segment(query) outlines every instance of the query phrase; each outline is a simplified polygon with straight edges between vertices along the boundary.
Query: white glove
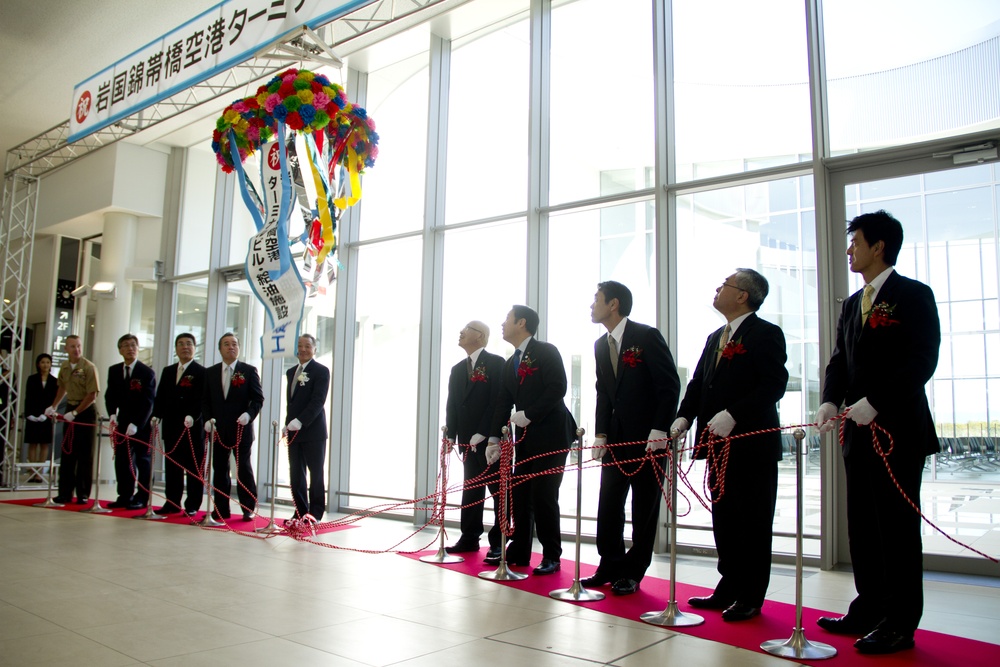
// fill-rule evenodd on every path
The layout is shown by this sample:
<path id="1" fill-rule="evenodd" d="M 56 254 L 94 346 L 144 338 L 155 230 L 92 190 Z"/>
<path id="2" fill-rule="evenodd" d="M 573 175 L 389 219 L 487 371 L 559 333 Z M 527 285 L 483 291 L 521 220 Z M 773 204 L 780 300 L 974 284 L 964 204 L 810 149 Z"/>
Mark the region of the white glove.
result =
<path id="1" fill-rule="evenodd" d="M 44 417 L 39 418 L 32 415 L 27 415 L 27 420 L 34 422 L 44 421 Z"/>
<path id="2" fill-rule="evenodd" d="M 300 430 L 302 427 L 302 423 L 297 418 L 293 418 L 287 425 L 287 430 L 290 432 L 294 432 Z"/>
<path id="3" fill-rule="evenodd" d="M 475 433 L 470 439 L 470 444 L 472 452 L 477 452 L 477 445 L 484 441 L 486 437 L 479 433 Z"/>
<path id="4" fill-rule="evenodd" d="M 594 438 L 593 446 L 590 451 L 591 459 L 594 460 L 601 460 L 607 452 L 607 446 L 606 448 L 607 438 L 604 436 L 598 436 Z"/>
<path id="5" fill-rule="evenodd" d="M 708 423 L 709 432 L 715 436 L 724 438 L 730 435 L 735 425 L 735 421 L 727 409 L 716 414 Z"/>
<path id="6" fill-rule="evenodd" d="M 112 413 L 109 417 L 109 423 L 112 429 L 117 427 L 117 415 Z"/>
<path id="7" fill-rule="evenodd" d="M 64 421 L 72 423 L 74 420 L 76 416 L 73 411 L 72 411 L 65 413 L 63 416 Z"/>
<path id="8" fill-rule="evenodd" d="M 454 440 L 451 438 L 446 438 L 446 443 L 447 451 L 449 454 L 453 452 L 454 446 Z"/>
<path id="9" fill-rule="evenodd" d="M 531 420 L 526 417 L 524 411 L 517 411 L 512 415 L 510 420 L 514 425 L 518 427 L 523 428 L 529 425 Z"/>
<path id="10" fill-rule="evenodd" d="M 813 421 L 818 424 L 819 433 L 826 433 L 832 430 L 836 427 L 836 422 L 832 419 L 837 416 L 838 411 L 837 406 L 829 402 L 824 402 L 819 408 L 816 413 Z"/>
<path id="11" fill-rule="evenodd" d="M 878 413 L 871 405 L 866 397 L 864 397 L 849 407 L 846 417 L 854 421 L 861 426 L 865 426 L 869 424 L 874 420 Z"/>
<path id="12" fill-rule="evenodd" d="M 672 424 L 670 428 L 671 432 L 677 431 L 676 439 L 682 442 L 687 432 L 690 427 L 690 423 L 685 417 L 678 417 Z"/>
<path id="13" fill-rule="evenodd" d="M 646 451 L 653 452 L 666 449 L 668 442 L 668 434 L 658 429 L 652 429 L 649 434 Z"/>
<path id="14" fill-rule="evenodd" d="M 54 417 L 58 414 L 57 411 L 52 407 L 50 406 L 45 408 L 44 415 L 47 417 Z"/>
<path id="15" fill-rule="evenodd" d="M 135 424 L 130 424 L 127 426 L 126 431 L 126 436 L 132 436 L 136 434 L 137 432 L 137 428 Z"/>
<path id="16" fill-rule="evenodd" d="M 239 417 L 237 420 L 238 424 L 242 426 L 246 426 L 250 421 L 250 417 L 248 413 L 244 412 Z"/>
<path id="17" fill-rule="evenodd" d="M 190 428 L 193 426 L 194 422 L 193 418 L 189 415 L 188 415 L 184 417 L 184 424 L 185 428 Z"/>
<path id="18" fill-rule="evenodd" d="M 488 465 L 492 465 L 499 460 L 500 456 L 501 449 L 499 443 L 492 443 L 487 446 L 486 451 L 486 460 Z"/>

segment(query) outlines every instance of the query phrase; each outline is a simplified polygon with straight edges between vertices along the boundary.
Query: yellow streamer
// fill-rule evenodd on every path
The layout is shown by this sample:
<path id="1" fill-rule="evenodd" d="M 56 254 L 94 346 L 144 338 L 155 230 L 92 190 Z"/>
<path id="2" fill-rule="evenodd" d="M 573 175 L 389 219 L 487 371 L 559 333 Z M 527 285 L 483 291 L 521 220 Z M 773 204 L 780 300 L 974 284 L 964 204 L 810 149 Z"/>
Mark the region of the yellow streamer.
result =
<path id="1" fill-rule="evenodd" d="M 343 197 L 335 199 L 334 204 L 337 208 L 344 210 L 348 207 L 357 203 L 361 198 L 362 193 L 358 168 L 358 161 L 356 152 L 352 144 L 348 144 L 348 167 L 351 195 L 346 198 Z"/>
<path id="2" fill-rule="evenodd" d="M 323 245 L 317 256 L 317 264 L 321 264 L 334 245 L 333 221 L 329 207 L 327 192 L 327 188 L 324 183 L 318 165 L 311 159 L 309 160 L 317 195 L 317 207 L 322 228 L 322 233 Z"/>

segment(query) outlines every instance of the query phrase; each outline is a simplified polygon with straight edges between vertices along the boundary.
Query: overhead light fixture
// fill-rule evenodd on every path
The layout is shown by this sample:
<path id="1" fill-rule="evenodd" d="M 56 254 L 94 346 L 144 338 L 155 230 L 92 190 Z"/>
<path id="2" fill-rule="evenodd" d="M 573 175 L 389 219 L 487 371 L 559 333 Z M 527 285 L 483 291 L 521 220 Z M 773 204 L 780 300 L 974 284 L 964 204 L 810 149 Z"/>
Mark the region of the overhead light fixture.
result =
<path id="1" fill-rule="evenodd" d="M 106 281 L 99 281 L 94 284 L 91 290 L 94 298 L 99 299 L 112 300 L 116 298 L 117 294 L 117 288 L 115 283 Z"/>

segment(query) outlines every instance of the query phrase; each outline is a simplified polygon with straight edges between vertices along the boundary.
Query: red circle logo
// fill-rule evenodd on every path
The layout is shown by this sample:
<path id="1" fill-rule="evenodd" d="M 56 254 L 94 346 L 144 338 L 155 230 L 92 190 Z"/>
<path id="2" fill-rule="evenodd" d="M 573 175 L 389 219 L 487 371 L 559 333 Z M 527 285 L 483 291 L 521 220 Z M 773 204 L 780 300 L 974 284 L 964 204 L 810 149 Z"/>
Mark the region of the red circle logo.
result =
<path id="1" fill-rule="evenodd" d="M 276 140 L 272 145 L 268 153 L 268 163 L 271 169 L 280 169 L 280 150 L 278 142 Z"/>
<path id="2" fill-rule="evenodd" d="M 92 103 L 92 98 L 89 91 L 84 91 L 78 100 L 76 105 L 75 116 L 76 121 L 81 124 L 85 121 L 91 109 Z"/>

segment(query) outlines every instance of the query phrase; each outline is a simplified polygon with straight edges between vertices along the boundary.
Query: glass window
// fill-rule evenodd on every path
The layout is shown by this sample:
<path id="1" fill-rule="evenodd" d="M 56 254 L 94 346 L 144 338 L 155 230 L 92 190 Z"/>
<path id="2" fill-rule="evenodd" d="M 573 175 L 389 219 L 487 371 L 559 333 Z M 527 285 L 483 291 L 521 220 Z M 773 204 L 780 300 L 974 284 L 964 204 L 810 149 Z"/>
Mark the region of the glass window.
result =
<path id="1" fill-rule="evenodd" d="M 899 145 L 929 137 L 957 134 L 973 127 L 980 129 L 1000 126 L 1000 107 L 995 94 L 981 94 L 998 89 L 1000 70 L 995 65 L 1000 52 L 1000 4 L 989 0 L 961 0 L 946 3 L 926 1 L 906 4 L 904 12 L 898 0 L 841 0 L 823 3 L 831 148 L 834 154 Z"/>
<path id="2" fill-rule="evenodd" d="M 180 275 L 209 269 L 211 243 L 208 231 L 212 229 L 213 221 L 216 178 L 221 171 L 208 142 L 187 148 L 185 159 L 185 170 L 179 217 L 179 231 L 176 264 L 174 275 Z"/>
<path id="3" fill-rule="evenodd" d="M 151 367 L 155 342 L 155 310 L 157 290 L 156 283 L 136 282 L 132 284 L 131 304 L 128 331 L 136 335 L 139 340 L 139 349 L 138 360 Z"/>
<path id="4" fill-rule="evenodd" d="M 208 278 L 201 278 L 177 284 L 177 296 L 173 336 L 183 333 L 189 333 L 194 335 L 197 342 L 195 358 L 198 362 L 204 365 L 206 361 L 206 347 L 214 350 L 214 342 L 205 340 L 208 302 L 207 291 Z M 174 358 L 171 352 L 170 360 Z"/>
<path id="5" fill-rule="evenodd" d="M 522 211 L 527 208 L 528 150 L 529 37 L 527 20 L 521 20 L 454 50 L 452 57 L 449 108 L 446 221 L 452 223 Z"/>
<path id="6" fill-rule="evenodd" d="M 781 424 L 802 424 L 819 407 L 819 379 L 816 264 L 815 245 L 812 209 L 804 204 L 813 200 L 811 179 L 794 178 L 677 197 L 678 248 L 711 248 L 712 261 L 706 263 L 702 252 L 680 252 L 677 257 L 679 281 L 677 308 L 684 318 L 678 327 L 678 348 L 675 352 L 683 385 L 690 379 L 709 335 L 724 324 L 724 319 L 712 306 L 715 293 L 722 281 L 739 267 L 754 268 L 766 277 L 771 291 L 757 315 L 782 327 L 786 341 L 789 377 L 788 388 L 778 407 Z M 795 457 L 786 457 L 779 467 L 779 498 L 775 519 L 775 531 L 795 532 Z M 682 519 L 679 541 L 699 545 L 713 545 L 710 514 L 695 502 L 689 515 Z M 820 529 L 817 492 L 806 497 L 805 534 L 817 535 Z M 819 466 L 806 466 L 806 488 L 819 489 Z M 693 480 L 701 480 L 705 470 L 702 462 L 695 462 L 689 476 Z M 805 550 L 808 555 L 818 555 L 818 540 L 806 540 Z"/>
<path id="7" fill-rule="evenodd" d="M 363 178 L 364 197 L 358 205 L 361 209 L 360 236 L 365 239 L 417 230 L 423 226 L 425 195 L 428 114 L 428 38 L 425 28 L 392 37 L 379 46 L 381 51 L 423 49 L 417 53 L 368 73 L 368 113 L 374 119 L 380 137 L 393 138 L 382 145 L 375 167 L 367 170 Z"/>
<path id="8" fill-rule="evenodd" d="M 384 498 L 411 498 L 415 483 L 416 409 L 419 389 L 418 359 L 420 307 L 421 243 L 420 239 L 406 239 L 360 247 L 357 264 L 357 314 L 352 395 L 351 447 L 349 489 L 351 493 Z M 359 499 L 358 503 L 365 506 L 372 505 L 371 499 Z M 396 280 L 388 280 L 388 274 L 395 276 Z"/>
<path id="9" fill-rule="evenodd" d="M 677 179 L 691 180 L 810 160 L 812 149 L 804 3 L 799 0 L 776 0 L 769 2 L 765 21 L 758 4 L 732 0 L 704 3 L 697 0 L 673 0 L 673 35 Z"/>
<path id="10" fill-rule="evenodd" d="M 550 121 L 550 204 L 600 196 L 607 185 L 608 174 L 617 173 L 626 176 L 617 186 L 619 190 L 631 191 L 651 186 L 642 178 L 635 178 L 634 173 L 654 164 L 654 98 L 652 6 L 649 0 L 578 0 L 552 9 L 552 22 Z M 600 45 L 608 45 L 609 27 L 614 31 L 613 47 L 602 49 Z"/>

